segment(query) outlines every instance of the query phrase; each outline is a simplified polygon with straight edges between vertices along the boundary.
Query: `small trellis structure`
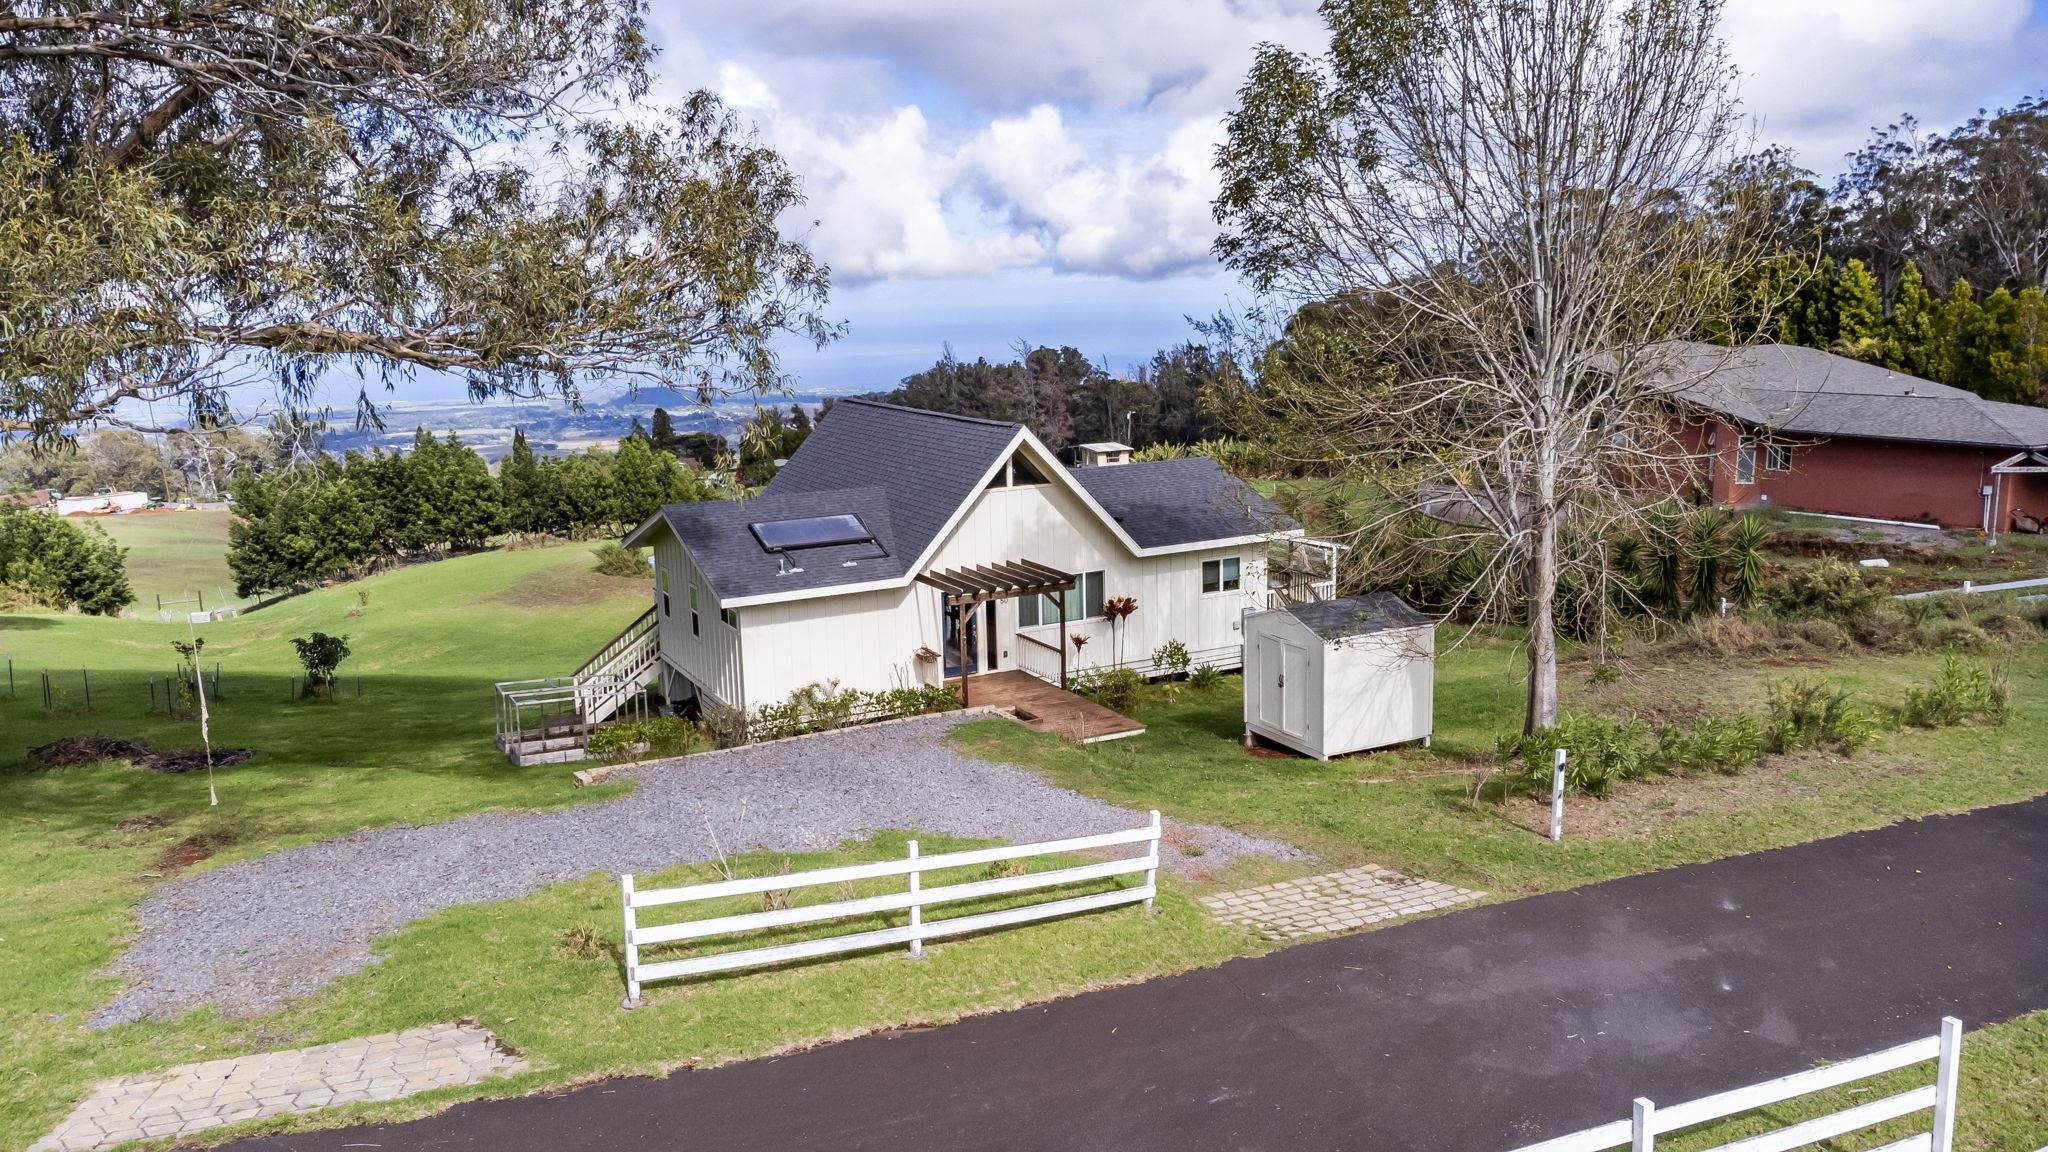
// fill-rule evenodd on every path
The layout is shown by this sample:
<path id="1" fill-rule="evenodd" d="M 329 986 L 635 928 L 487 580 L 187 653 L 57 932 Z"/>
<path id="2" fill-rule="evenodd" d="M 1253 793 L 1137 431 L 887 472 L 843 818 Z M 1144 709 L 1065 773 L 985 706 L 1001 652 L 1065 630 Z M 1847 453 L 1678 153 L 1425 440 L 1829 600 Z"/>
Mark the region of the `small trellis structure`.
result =
<path id="1" fill-rule="evenodd" d="M 496 685 L 496 745 L 517 764 L 562 762 L 583 759 L 588 736 L 597 724 L 590 720 L 589 703 L 595 695 L 618 701 L 617 707 L 606 715 L 620 718 L 645 719 L 649 711 L 643 684 L 617 678 L 550 677 L 530 680 L 501 682 Z"/>
<path id="2" fill-rule="evenodd" d="M 956 632 L 958 639 L 962 707 L 970 706 L 968 645 L 970 629 L 966 626 L 967 618 L 982 604 L 993 600 L 1041 595 L 1050 596 L 1058 609 L 1061 637 L 1065 635 L 1066 615 L 1064 594 L 1078 586 L 1076 575 L 1030 560 L 1017 560 L 926 572 L 917 580 L 941 591 L 948 610 L 960 614 L 961 620 Z M 1060 646 L 1060 685 L 1064 689 L 1067 679 L 1066 649 L 1063 642 Z"/>

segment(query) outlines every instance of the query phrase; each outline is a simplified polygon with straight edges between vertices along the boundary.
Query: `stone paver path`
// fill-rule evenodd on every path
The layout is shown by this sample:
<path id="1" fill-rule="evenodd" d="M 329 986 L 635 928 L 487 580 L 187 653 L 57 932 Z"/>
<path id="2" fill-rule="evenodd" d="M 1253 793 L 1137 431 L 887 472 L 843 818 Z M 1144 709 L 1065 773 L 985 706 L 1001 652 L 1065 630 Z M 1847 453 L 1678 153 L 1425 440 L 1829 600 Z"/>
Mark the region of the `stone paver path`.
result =
<path id="1" fill-rule="evenodd" d="M 104 1081 L 53 1131 L 30 1148 L 30 1152 L 66 1152 L 110 1147 L 129 1140 L 186 1135 L 227 1123 L 360 1101 L 386 1100 L 526 1068 L 524 1060 L 502 1048 L 488 1030 L 468 1024 L 438 1024 L 427 1027 L 299 1049 L 178 1066 L 163 1072 Z"/>
<path id="2" fill-rule="evenodd" d="M 1287 940 L 1316 934 L 1346 931 L 1377 922 L 1476 900 L 1484 893 L 1419 879 L 1382 867 L 1368 866 L 1202 897 L 1202 903 L 1222 922 L 1244 925 L 1270 940 Z"/>

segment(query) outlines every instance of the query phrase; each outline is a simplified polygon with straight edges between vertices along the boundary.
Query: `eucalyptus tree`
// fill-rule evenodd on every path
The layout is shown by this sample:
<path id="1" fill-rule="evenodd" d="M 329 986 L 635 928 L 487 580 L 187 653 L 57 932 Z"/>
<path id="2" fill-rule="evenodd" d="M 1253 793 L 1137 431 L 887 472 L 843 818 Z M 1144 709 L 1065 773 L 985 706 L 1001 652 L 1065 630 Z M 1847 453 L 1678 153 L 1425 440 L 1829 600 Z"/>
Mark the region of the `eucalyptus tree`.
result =
<path id="1" fill-rule="evenodd" d="M 654 58 L 637 0 L 23 0 L 0 20 L 0 331 L 0 429 L 50 441 L 83 421 L 148 426 L 217 413 L 231 384 L 270 379 L 295 406 L 324 374 L 359 375 L 359 415 L 375 419 L 373 389 L 427 371 L 452 374 L 474 395 L 575 394 L 591 378 L 654 380 L 703 392 L 758 389 L 777 382 L 776 338 L 830 339 L 837 330 L 823 316 L 829 271 L 778 225 L 802 201 L 798 178 L 710 93 L 694 92 L 666 111 L 649 107 Z"/>
<path id="2" fill-rule="evenodd" d="M 1727 323 L 1732 285 L 1753 273 L 1770 205 L 1726 186 L 1744 142 L 1732 71 L 1717 35 L 1719 0 L 1325 0 L 1330 47 L 1314 57 L 1268 45 L 1259 50 L 1219 148 L 1218 253 L 1258 289 L 1302 310 L 1289 340 L 1267 355 L 1256 395 L 1275 449 L 1303 463 L 1360 476 L 1391 502 L 1353 554 L 1370 560 L 1424 509 L 1434 514 L 1429 545 L 1476 567 L 1463 601 L 1527 622 L 1529 728 L 1557 718 L 1556 615 L 1561 583 L 1607 586 L 1601 541 L 1677 486 L 1689 463 L 1673 432 L 1670 401 L 1692 378 L 1667 355 L 1665 342 Z"/>

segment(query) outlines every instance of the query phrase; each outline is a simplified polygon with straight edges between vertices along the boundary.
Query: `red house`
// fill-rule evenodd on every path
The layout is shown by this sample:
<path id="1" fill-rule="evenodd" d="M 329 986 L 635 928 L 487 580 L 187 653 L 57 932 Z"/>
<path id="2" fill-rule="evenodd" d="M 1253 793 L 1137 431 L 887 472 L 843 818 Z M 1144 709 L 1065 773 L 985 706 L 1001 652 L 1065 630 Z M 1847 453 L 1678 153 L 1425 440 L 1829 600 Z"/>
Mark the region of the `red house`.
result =
<path id="1" fill-rule="evenodd" d="M 1679 438 L 1700 459 L 1699 483 L 1715 504 L 1738 507 L 1773 505 L 1790 509 L 1893 520 L 1934 522 L 1950 527 L 2007 530 L 2016 513 L 2048 518 L 2048 408 L 1988 401 L 1975 394 L 1810 348 L 1776 344 L 1734 349 L 1690 343 L 1669 348 L 1675 395 L 1687 413 L 1680 421 Z"/>

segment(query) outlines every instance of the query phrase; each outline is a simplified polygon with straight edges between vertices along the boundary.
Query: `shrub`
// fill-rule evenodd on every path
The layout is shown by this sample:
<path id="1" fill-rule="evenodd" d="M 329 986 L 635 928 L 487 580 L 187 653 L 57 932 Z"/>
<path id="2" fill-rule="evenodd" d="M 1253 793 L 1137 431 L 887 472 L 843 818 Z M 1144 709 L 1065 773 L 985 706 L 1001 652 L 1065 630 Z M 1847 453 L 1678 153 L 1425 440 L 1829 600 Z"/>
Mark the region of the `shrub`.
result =
<path id="1" fill-rule="evenodd" d="M 1866 584 L 1860 568 L 1835 558 L 1823 558 L 1812 566 L 1791 571 L 1779 583 L 1766 587 L 1765 598 L 1780 614 L 1795 617 L 1820 617 L 1841 621 L 1855 620 L 1875 610 L 1886 598 L 1883 589 Z"/>
<path id="2" fill-rule="evenodd" d="M 1733 774 L 1755 765 L 1764 752 L 1763 726 L 1756 717 L 1745 713 L 1731 716 L 1700 716 L 1687 728 L 1671 725 L 1659 727 L 1651 762 L 1658 771 L 1681 773 L 1706 769 Z"/>
<path id="3" fill-rule="evenodd" d="M 1133 669 L 1117 667 L 1090 669 L 1076 677 L 1075 690 L 1113 711 L 1126 712 L 1136 706 L 1145 679 Z"/>
<path id="4" fill-rule="evenodd" d="M 603 575 L 626 578 L 650 577 L 651 571 L 647 564 L 644 552 L 639 549 L 630 549 L 615 543 L 605 543 L 593 550 L 594 570 Z"/>
<path id="5" fill-rule="evenodd" d="M 1176 677 L 1186 674 L 1191 663 L 1191 657 L 1186 645 L 1176 638 L 1167 642 L 1154 650 L 1151 657 L 1151 666 L 1154 671 L 1163 671 Z"/>
<path id="6" fill-rule="evenodd" d="M 731 748 L 746 744 L 748 737 L 748 718 L 743 710 L 725 705 L 712 703 L 703 708 L 698 719 L 698 728 L 703 737 L 715 748 Z"/>
<path id="7" fill-rule="evenodd" d="M 606 725 L 592 733 L 587 743 L 587 751 L 594 757 L 609 761 L 615 761 L 633 753 L 640 745 L 645 745 L 645 754 L 650 758 L 661 758 L 687 755 L 693 748 L 696 734 L 690 725 L 678 717 L 658 716 Z"/>
<path id="8" fill-rule="evenodd" d="M 1990 644 L 1990 638 L 1982 628 L 1967 619 L 1936 619 L 1922 625 L 1916 633 L 1920 646 L 1928 648 L 1976 650 L 1986 647 Z"/>
<path id="9" fill-rule="evenodd" d="M 1842 625 L 1830 619 L 1816 618 L 1792 622 L 1791 632 L 1810 645 L 1825 650 L 1840 650 L 1851 646 L 1851 636 Z"/>
<path id="10" fill-rule="evenodd" d="M 1847 690 L 1824 680 L 1800 678 L 1776 682 L 1767 685 L 1767 712 L 1761 741 L 1765 752 L 1784 753 L 1808 747 L 1829 746 L 1848 756 L 1868 744 L 1876 731 L 1871 718 L 1854 704 Z"/>
<path id="11" fill-rule="evenodd" d="M 1204 664 L 1193 669 L 1189 677 L 1191 686 L 1198 690 L 1203 690 L 1209 688 L 1221 678 L 1222 673 L 1212 665 Z"/>
<path id="12" fill-rule="evenodd" d="M 1977 626 L 1990 636 L 2009 641 L 2020 641 L 2033 638 L 2036 630 L 2033 622 L 2009 607 L 2001 606 L 1979 616 L 1976 621 Z"/>
<path id="13" fill-rule="evenodd" d="M 1978 720 L 2001 725 L 2010 716 L 2011 689 L 2002 671 L 1989 667 L 1966 664 L 1957 651 L 1952 649 L 1945 654 L 1941 669 L 1927 686 L 1909 688 L 1903 703 L 1893 710 L 1893 717 L 1898 723 L 1925 728 L 1950 727 Z"/>
<path id="14" fill-rule="evenodd" d="M 295 637 L 290 640 L 306 673 L 305 683 L 310 690 L 333 684 L 338 665 L 351 654 L 346 635 L 336 637 L 316 630 L 308 637 Z"/>
<path id="15" fill-rule="evenodd" d="M 135 598 L 125 570 L 126 550 L 113 542 L 97 524 L 83 525 L 41 509 L 0 509 L 0 594 L 0 599 L 19 599 L 50 608 L 74 608 L 86 614 L 115 615 Z"/>
<path id="16" fill-rule="evenodd" d="M 1531 733 L 1502 736 L 1496 744 L 1503 765 L 1521 764 L 1521 780 L 1529 787 L 1549 789 L 1556 749 L 1567 749 L 1566 789 L 1592 795 L 1606 795 L 1616 781 L 1642 776 L 1650 766 L 1645 756 L 1646 729 L 1640 720 L 1617 721 L 1593 714 L 1567 713 L 1554 725 Z"/>
<path id="17" fill-rule="evenodd" d="M 840 688 L 836 680 L 801 687 L 782 703 L 759 706 L 751 719 L 740 718 L 738 744 L 749 738 L 767 740 L 829 730 L 880 719 L 945 711 L 960 708 L 958 691 L 950 685 L 913 686 L 870 692 Z M 720 746 L 733 746 L 722 741 Z"/>

